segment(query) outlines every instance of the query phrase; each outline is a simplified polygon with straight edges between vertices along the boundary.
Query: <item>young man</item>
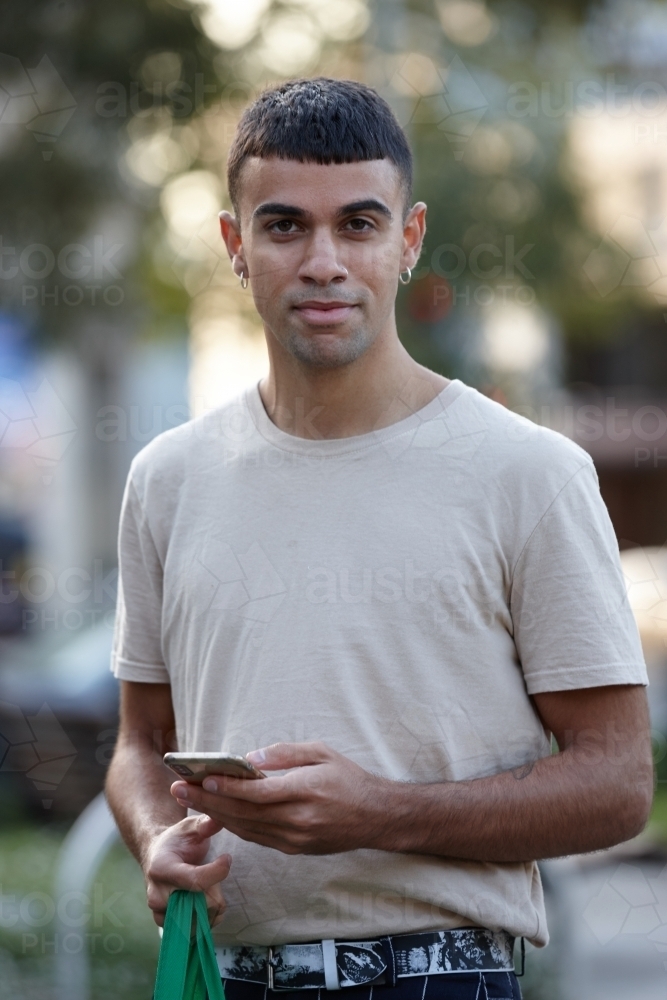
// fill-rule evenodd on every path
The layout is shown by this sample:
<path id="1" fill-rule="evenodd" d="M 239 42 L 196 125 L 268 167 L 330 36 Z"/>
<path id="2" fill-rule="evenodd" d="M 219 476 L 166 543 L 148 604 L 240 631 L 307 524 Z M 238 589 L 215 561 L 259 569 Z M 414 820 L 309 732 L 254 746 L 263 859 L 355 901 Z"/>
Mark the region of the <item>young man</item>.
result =
<path id="1" fill-rule="evenodd" d="M 205 890 L 229 1000 L 265 1000 L 267 988 L 346 989 L 362 1000 L 378 990 L 397 999 L 519 997 L 510 955 L 517 935 L 545 945 L 547 933 L 537 859 L 603 848 L 638 834 L 646 820 L 653 794 L 643 655 L 626 598 L 615 540 L 590 457 L 564 437 L 526 421 L 456 379 L 451 381 L 414 363 L 398 340 L 393 309 L 399 280 L 408 281 L 423 242 L 426 205 L 411 202 L 411 156 L 407 141 L 386 103 L 360 83 L 321 79 L 295 81 L 263 94 L 243 115 L 229 158 L 229 191 L 235 214 L 221 213 L 222 233 L 236 275 L 250 288 L 265 328 L 270 373 L 237 401 L 157 437 L 132 463 L 121 517 L 119 606 L 112 666 L 122 685 L 121 729 L 106 789 L 122 834 L 142 866 L 155 921 L 162 923 L 169 893 L 176 887 Z M 203 789 L 172 781 L 160 755 L 177 744 L 179 750 L 245 752 L 268 776 L 262 781 L 208 778 Z"/>

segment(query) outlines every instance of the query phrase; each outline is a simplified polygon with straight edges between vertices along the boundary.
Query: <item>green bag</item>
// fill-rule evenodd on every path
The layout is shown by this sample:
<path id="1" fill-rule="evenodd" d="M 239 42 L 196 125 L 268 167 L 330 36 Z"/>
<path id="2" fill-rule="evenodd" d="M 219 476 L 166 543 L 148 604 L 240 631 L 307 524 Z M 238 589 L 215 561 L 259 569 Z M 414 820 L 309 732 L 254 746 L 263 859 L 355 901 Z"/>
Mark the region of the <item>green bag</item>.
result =
<path id="1" fill-rule="evenodd" d="M 207 912 L 204 893 L 181 890 L 174 890 L 169 897 L 159 955 L 154 995 L 155 1000 L 226 1000 L 215 952 Z M 191 933 L 194 917 L 195 933 Z"/>

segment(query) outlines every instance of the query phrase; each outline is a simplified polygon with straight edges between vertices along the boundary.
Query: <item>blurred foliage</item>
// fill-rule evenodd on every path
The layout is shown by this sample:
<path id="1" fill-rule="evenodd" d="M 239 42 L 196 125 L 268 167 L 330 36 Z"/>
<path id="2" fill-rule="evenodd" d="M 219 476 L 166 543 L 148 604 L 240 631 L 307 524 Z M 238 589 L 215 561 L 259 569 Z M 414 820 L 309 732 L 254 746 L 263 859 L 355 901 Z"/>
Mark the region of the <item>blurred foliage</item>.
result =
<path id="1" fill-rule="evenodd" d="M 91 996 L 96 1000 L 117 1000 L 120 993 L 128 1000 L 144 1000 L 151 996 L 160 938 L 145 899 L 145 887 L 140 868 L 124 846 L 119 844 L 112 848 L 95 875 L 89 902 L 80 912 L 74 900 L 63 910 L 69 917 L 71 938 L 66 942 L 54 919 L 47 919 L 55 903 L 54 884 L 58 854 L 65 831 L 54 824 L 40 830 L 27 827 L 4 833 L 0 839 L 0 878 L 4 905 L 3 920 L 0 924 L 0 994 L 4 1000 L 36 1000 L 53 995 L 56 950 L 76 951 L 82 938 L 90 956 Z"/>
<path id="2" fill-rule="evenodd" d="M 594 18 L 614 4 L 556 3 L 498 0 L 488 4 L 489 36 L 475 44 L 455 44 L 437 19 L 440 5 L 429 0 L 411 0 L 408 6 L 414 21 L 412 47 L 438 69 L 444 67 L 442 93 L 447 100 L 451 75 L 469 76 L 472 95 L 467 110 L 467 128 L 443 117 L 443 110 L 433 98 L 416 98 L 421 77 L 430 77 L 424 65 L 407 66 L 402 76 L 415 79 L 405 92 L 415 91 L 407 125 L 416 156 L 416 195 L 430 206 L 421 281 L 401 291 L 399 299 L 400 330 L 408 348 L 425 364 L 460 375 L 460 359 L 451 332 L 464 310 L 478 314 L 485 301 L 535 302 L 555 319 L 569 349 L 578 347 L 571 369 L 588 347 L 608 344 L 629 326 L 662 319 L 661 309 L 639 284 L 600 294 L 583 269 L 590 253 L 600 246 L 602 234 L 592 225 L 586 210 L 587 192 L 570 166 L 569 129 L 576 114 L 576 86 L 595 85 L 602 92 L 611 71 L 619 89 L 643 79 L 660 80 L 653 66 L 650 75 L 606 50 L 604 29 Z M 430 319 L 417 307 L 426 282 L 434 280 L 434 270 L 443 286 L 436 295 Z M 518 266 L 513 267 L 507 244 L 518 250 L 528 247 Z M 479 254 L 477 267 L 470 265 L 475 247 Z M 444 244 L 455 248 L 437 256 Z M 498 274 L 489 279 L 494 264 Z M 493 249 L 479 253 L 483 245 Z"/>
<path id="3" fill-rule="evenodd" d="M 664 849 L 667 845 L 667 776 L 664 776 L 659 781 L 656 791 L 650 820 L 647 828 L 647 832 L 650 837 L 651 841 L 658 843 Z M 662 769 L 664 775 L 667 769 Z"/>
<path id="4" fill-rule="evenodd" d="M 10 0 L 0 6 L 0 36 L 2 40 L 1 82 L 5 90 L 2 99 L 31 92 L 23 72 L 37 68 L 46 55 L 57 76 L 43 88 L 35 87 L 38 108 L 50 111 L 75 104 L 74 112 L 58 133 L 59 122 L 52 123 L 54 142 L 39 142 L 25 124 L 0 124 L 0 210 L 4 248 L 13 247 L 16 259 L 28 245 L 43 244 L 56 256 L 65 245 L 82 242 L 92 252 L 95 236 L 104 240 L 102 253 L 120 233 L 116 224 L 121 219 L 122 252 L 111 260 L 116 266 L 122 258 L 123 312 L 144 304 L 150 285 L 147 249 L 141 235 L 156 212 L 158 190 L 130 183 L 118 166 L 127 145 L 127 125 L 135 110 L 137 117 L 168 115 L 186 121 L 205 106 L 208 95 L 203 84 L 219 83 L 213 64 L 219 52 L 195 24 L 190 6 L 159 0 L 138 3 L 133 0 Z M 14 280 L 3 280 L 0 307 L 19 312 L 34 325 L 40 337 L 73 336 L 73 319 L 83 326 L 92 314 L 116 321 L 116 304 L 106 305 L 99 292 L 94 303 L 89 292 L 80 309 L 62 308 L 62 290 L 72 283 L 57 265 L 41 284 L 39 297 L 23 301 L 24 267 Z M 169 73 L 159 88 L 142 69 L 150 57 L 165 52 L 175 54 L 180 89 L 169 89 Z M 183 318 L 187 296 L 150 296 L 150 308 Z M 38 272 L 45 262 L 38 251 L 27 264 Z M 109 275 L 93 275 L 93 283 L 102 284 Z M 19 123 L 31 113 L 17 108 Z M 82 261 L 74 254 L 70 267 L 77 268 Z M 159 77 L 160 63 L 156 64 L 152 74 Z M 190 102 L 178 99 L 192 94 Z M 41 287 L 47 292 L 42 302 Z"/>

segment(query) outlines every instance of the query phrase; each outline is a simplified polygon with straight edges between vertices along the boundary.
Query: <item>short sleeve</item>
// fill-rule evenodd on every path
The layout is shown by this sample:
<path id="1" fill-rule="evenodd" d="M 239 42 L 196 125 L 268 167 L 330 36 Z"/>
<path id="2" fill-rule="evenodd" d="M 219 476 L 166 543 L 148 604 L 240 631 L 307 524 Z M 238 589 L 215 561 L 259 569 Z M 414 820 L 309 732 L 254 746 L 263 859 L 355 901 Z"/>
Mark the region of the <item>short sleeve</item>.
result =
<path id="1" fill-rule="evenodd" d="M 162 608 L 162 565 L 130 473 L 126 486 L 121 509 L 118 546 L 119 568 L 117 604 L 111 664 L 111 669 L 118 679 L 154 683 L 169 683 L 170 678 L 162 656 L 161 630 Z"/>
<path id="2" fill-rule="evenodd" d="M 637 627 L 627 597 L 617 543 L 607 510 L 600 494 L 597 476 L 592 462 L 588 462 L 569 479 L 532 531 L 517 560 L 513 576 L 510 605 L 515 643 L 529 694 L 616 684 L 648 684 L 647 674 Z"/>

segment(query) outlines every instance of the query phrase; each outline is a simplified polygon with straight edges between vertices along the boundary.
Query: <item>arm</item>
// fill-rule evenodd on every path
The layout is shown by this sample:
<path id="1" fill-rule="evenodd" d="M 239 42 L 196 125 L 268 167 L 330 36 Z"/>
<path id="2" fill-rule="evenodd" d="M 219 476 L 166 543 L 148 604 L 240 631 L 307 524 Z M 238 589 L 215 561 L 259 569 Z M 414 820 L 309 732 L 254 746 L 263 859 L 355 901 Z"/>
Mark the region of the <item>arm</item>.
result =
<path id="1" fill-rule="evenodd" d="M 294 768 L 285 775 L 254 782 L 227 778 L 206 779 L 207 791 L 175 782 L 171 792 L 182 803 L 185 791 L 191 804 L 221 822 L 238 836 L 288 853 L 332 853 L 362 848 L 429 854 L 488 862 L 520 862 L 605 848 L 639 834 L 647 819 L 653 796 L 653 769 L 645 689 L 640 686 L 610 686 L 536 695 L 533 700 L 546 729 L 557 738 L 559 753 L 494 776 L 465 781 L 414 784 L 378 778 L 322 744 L 279 744 L 247 756 L 264 770 Z"/>
<path id="2" fill-rule="evenodd" d="M 210 920 L 214 924 L 221 921 L 225 903 L 218 884 L 228 873 L 231 861 L 228 855 L 222 855 L 208 864 L 203 864 L 213 834 L 222 829 L 222 824 L 205 816 L 187 817 L 186 812 L 169 794 L 170 781 L 169 772 L 162 762 L 162 755 L 171 748 L 175 727 L 170 685 L 121 681 L 121 699 L 119 736 L 106 780 L 106 795 L 124 841 L 141 866 L 146 880 L 148 903 L 157 924 L 162 925 L 169 895 L 176 887 L 206 892 Z"/>

